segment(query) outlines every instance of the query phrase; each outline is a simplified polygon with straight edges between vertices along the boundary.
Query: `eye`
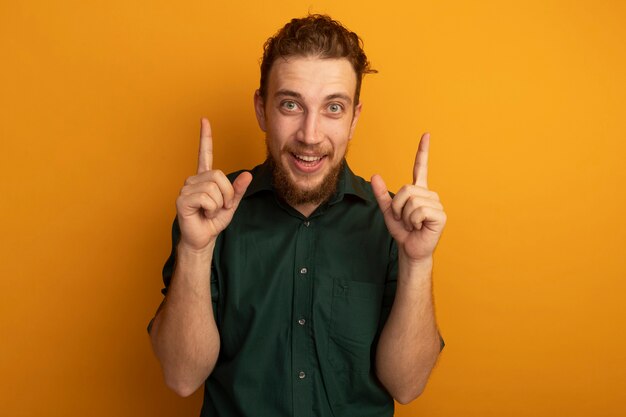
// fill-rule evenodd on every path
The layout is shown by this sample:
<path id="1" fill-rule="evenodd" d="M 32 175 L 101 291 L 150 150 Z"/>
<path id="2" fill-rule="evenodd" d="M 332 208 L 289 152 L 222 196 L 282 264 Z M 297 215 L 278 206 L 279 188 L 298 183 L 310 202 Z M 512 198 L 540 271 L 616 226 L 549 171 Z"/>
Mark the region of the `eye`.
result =
<path id="1" fill-rule="evenodd" d="M 281 103 L 281 107 L 286 110 L 292 112 L 297 110 L 298 108 L 298 106 L 296 102 L 291 100 L 286 100 L 288 101 L 284 101 Z"/>
<path id="2" fill-rule="evenodd" d="M 329 112 L 334 113 L 340 113 L 343 109 L 343 108 L 340 104 L 336 103 L 331 103 L 328 107 Z"/>

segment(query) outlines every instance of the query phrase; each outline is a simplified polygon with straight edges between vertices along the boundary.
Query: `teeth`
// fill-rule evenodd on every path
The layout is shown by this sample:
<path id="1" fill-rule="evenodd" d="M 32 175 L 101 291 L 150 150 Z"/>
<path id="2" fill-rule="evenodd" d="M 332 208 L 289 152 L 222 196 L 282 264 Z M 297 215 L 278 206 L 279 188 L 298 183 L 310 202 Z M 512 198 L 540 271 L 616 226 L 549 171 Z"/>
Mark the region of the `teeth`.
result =
<path id="1" fill-rule="evenodd" d="M 307 162 L 314 162 L 319 160 L 323 157 L 317 156 L 312 156 L 300 155 L 296 155 L 297 158 Z"/>

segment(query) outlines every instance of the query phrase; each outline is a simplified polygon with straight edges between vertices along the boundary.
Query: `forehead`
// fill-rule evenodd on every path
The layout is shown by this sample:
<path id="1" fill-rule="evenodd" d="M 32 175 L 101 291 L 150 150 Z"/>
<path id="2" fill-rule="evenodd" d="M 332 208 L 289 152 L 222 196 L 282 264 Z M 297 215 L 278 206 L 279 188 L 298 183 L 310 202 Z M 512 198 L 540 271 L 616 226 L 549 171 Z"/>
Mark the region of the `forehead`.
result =
<path id="1" fill-rule="evenodd" d="M 328 96 L 334 94 L 343 94 L 353 98 L 356 88 L 356 74 L 349 61 L 344 58 L 337 58 L 325 59 L 317 57 L 309 57 L 294 56 L 285 58 L 278 58 L 273 64 L 269 75 L 268 96 L 272 97 L 278 90 L 287 90 L 296 92 L 306 97 Z"/>

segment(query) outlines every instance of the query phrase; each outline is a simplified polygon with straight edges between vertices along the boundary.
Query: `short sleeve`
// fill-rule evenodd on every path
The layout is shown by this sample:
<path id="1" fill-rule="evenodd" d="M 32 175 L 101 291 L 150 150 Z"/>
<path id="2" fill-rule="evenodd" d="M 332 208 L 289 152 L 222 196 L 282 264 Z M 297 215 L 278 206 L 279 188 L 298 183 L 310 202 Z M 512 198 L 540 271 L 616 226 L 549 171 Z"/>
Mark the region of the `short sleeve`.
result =
<path id="1" fill-rule="evenodd" d="M 383 299 L 381 309 L 381 314 L 379 322 L 379 333 L 381 332 L 387 320 L 394 302 L 397 285 L 398 265 L 398 252 L 396 242 L 392 238 L 389 250 L 387 272 L 384 284 Z"/>

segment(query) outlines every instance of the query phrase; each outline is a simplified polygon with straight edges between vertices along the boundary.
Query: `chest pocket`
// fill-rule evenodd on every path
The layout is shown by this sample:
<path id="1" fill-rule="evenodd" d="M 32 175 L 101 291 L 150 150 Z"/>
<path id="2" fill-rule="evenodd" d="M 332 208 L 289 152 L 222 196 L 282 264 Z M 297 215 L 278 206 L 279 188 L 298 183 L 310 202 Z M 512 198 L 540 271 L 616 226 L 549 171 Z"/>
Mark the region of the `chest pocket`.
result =
<path id="1" fill-rule="evenodd" d="M 372 363 L 372 346 L 378 329 L 384 285 L 353 281 L 345 279 L 335 278 L 333 282 L 333 293 L 331 309 L 331 318 L 329 330 L 328 357 L 329 362 L 336 368 L 362 373 L 369 373 Z"/>

